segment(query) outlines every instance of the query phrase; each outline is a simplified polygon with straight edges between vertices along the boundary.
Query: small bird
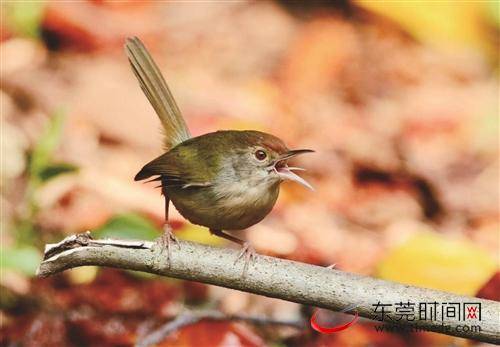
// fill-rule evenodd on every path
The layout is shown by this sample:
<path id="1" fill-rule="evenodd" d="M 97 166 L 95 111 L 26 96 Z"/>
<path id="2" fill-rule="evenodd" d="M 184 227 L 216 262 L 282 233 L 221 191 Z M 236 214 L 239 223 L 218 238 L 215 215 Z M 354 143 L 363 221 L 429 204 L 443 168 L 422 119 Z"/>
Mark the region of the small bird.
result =
<path id="1" fill-rule="evenodd" d="M 178 243 L 167 220 L 170 200 L 181 215 L 192 223 L 207 227 L 212 234 L 240 244 L 243 248 L 236 260 L 245 257 L 244 275 L 247 271 L 249 262 L 255 257 L 255 252 L 249 243 L 224 232 L 243 230 L 261 221 L 272 209 L 278 197 L 280 185 L 285 180 L 294 181 L 312 190 L 312 186 L 292 171 L 304 169 L 287 166 L 287 161 L 295 156 L 313 151 L 309 149 L 290 150 L 281 139 L 270 134 L 251 130 L 240 131 L 232 130 L 216 131 L 192 138 L 189 130 L 175 101 L 160 71 L 145 47 L 137 37 L 126 39 L 125 50 L 134 73 L 138 80 L 143 91 L 159 117 L 164 129 L 164 145 L 165 153 L 146 164 L 135 176 L 136 181 L 153 178 L 149 181 L 159 181 L 165 201 L 165 217 L 164 234 L 160 239 L 161 245 L 167 249 L 169 263 L 171 243 Z"/>

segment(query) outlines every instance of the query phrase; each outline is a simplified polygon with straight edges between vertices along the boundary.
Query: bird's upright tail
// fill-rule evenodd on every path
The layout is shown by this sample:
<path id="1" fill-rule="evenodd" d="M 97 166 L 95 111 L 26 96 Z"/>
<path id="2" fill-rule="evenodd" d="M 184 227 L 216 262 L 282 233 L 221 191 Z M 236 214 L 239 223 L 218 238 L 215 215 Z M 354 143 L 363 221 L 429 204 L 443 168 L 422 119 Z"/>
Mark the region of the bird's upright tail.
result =
<path id="1" fill-rule="evenodd" d="M 134 73 L 139 81 L 141 88 L 158 115 L 162 124 L 165 135 L 164 142 L 165 149 L 167 150 L 184 141 L 191 137 L 190 133 L 179 109 L 160 71 L 143 43 L 136 37 L 126 39 L 125 50 Z"/>

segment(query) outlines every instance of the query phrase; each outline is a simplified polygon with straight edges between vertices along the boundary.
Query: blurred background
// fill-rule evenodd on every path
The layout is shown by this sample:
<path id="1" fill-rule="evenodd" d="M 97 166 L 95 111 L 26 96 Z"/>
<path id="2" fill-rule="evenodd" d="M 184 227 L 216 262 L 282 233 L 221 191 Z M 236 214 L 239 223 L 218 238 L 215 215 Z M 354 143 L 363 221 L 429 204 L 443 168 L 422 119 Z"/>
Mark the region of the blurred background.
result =
<path id="1" fill-rule="evenodd" d="M 57 242 L 66 235 L 91 230 L 95 237 L 151 239 L 159 237 L 163 218 L 163 200 L 155 186 L 132 181 L 141 166 L 162 152 L 160 122 L 140 89 L 123 52 L 124 38 L 135 34 L 146 43 L 161 68 L 194 136 L 220 129 L 257 129 L 280 136 L 291 148 L 315 148 L 316 154 L 297 158 L 317 192 L 312 193 L 295 184 L 284 184 L 276 207 L 264 221 L 244 233 L 259 253 L 325 266 L 335 263 L 337 269 L 441 290 L 499 300 L 499 128 L 498 52 L 500 20 L 498 2 L 387 2 L 355 1 L 124 2 L 92 1 L 73 2 L 1 2 L 1 256 L 0 345 L 9 346 L 131 346 L 189 307 L 214 309 L 227 314 L 244 314 L 278 320 L 308 321 L 312 309 L 291 303 L 212 286 L 111 269 L 78 268 L 45 280 L 33 277 L 46 242 Z M 377 332 L 366 322 L 334 335 L 321 335 L 308 328 L 277 327 L 225 320 L 217 322 L 204 321 L 171 333 L 159 346 L 464 346 L 479 345 L 466 340 L 432 333 L 388 334 Z M 232 247 L 200 227 L 189 224 L 175 211 L 172 219 L 177 237 L 223 247 Z"/>

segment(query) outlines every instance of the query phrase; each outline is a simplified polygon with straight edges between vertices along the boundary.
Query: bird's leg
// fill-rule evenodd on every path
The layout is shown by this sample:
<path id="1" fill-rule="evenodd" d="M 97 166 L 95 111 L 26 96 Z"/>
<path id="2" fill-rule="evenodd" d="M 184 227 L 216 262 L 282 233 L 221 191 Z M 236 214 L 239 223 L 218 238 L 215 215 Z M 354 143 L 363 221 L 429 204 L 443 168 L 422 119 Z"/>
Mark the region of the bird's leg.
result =
<path id="1" fill-rule="evenodd" d="M 249 266 L 250 262 L 255 259 L 257 253 L 256 252 L 249 242 L 247 242 L 233 236 L 223 232 L 223 231 L 219 230 L 210 229 L 211 234 L 228 240 L 236 243 L 242 246 L 242 249 L 234 263 L 236 263 L 240 258 L 244 257 L 245 261 L 243 273 L 243 277 L 245 277 Z"/>
<path id="2" fill-rule="evenodd" d="M 177 239 L 173 233 L 170 225 L 168 221 L 168 216 L 170 199 L 169 199 L 165 189 L 161 189 L 165 199 L 165 223 L 163 227 L 163 233 L 157 241 L 157 242 L 162 248 L 167 250 L 167 262 L 170 266 L 171 256 L 171 247 L 173 243 L 176 243 L 180 249 L 180 245 Z"/>

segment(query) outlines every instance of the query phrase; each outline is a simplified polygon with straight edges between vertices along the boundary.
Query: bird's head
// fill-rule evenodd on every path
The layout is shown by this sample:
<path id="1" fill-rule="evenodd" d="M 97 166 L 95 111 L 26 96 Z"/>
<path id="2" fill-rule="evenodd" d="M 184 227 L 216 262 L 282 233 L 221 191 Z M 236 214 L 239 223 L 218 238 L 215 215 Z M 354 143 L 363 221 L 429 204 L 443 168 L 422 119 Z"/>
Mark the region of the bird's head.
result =
<path id="1" fill-rule="evenodd" d="M 301 154 L 313 152 L 313 150 L 306 149 L 289 150 L 282 140 L 272 135 L 266 133 L 255 131 L 243 131 L 239 134 L 232 150 L 235 155 L 232 165 L 235 170 L 242 179 L 250 181 L 256 184 L 274 185 L 282 182 L 286 180 L 294 181 L 314 191 L 312 186 L 305 180 L 301 177 L 297 175 L 294 171 L 305 171 L 301 168 L 288 166 L 288 160 Z"/>

